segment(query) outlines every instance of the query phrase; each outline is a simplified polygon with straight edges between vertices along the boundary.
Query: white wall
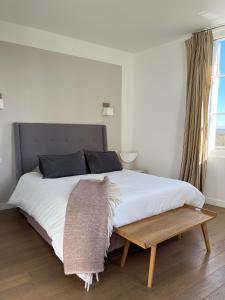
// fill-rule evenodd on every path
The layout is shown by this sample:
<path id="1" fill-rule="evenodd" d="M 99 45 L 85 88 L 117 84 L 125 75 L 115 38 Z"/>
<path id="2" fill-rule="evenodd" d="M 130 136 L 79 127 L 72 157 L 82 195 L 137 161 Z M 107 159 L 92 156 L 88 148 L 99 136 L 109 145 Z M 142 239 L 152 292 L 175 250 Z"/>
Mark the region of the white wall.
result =
<path id="1" fill-rule="evenodd" d="M 153 174 L 175 178 L 178 178 L 182 152 L 184 126 L 185 120 L 186 90 L 185 86 L 186 80 L 186 53 L 184 41 L 188 36 L 180 40 L 172 43 L 159 46 L 137 54 L 135 58 L 135 95 L 133 133 L 134 148 L 138 153 L 137 168 L 145 169 Z M 209 155 L 207 175 L 204 194 L 208 203 L 220 206 L 225 207 L 225 156 L 217 157 Z"/>
<path id="2" fill-rule="evenodd" d="M 182 40 L 156 47 L 140 53 L 135 56 L 135 96 L 133 133 L 134 149 L 138 151 L 137 167 L 148 170 L 150 173 L 162 176 L 177 178 L 180 166 L 182 150 L 185 115 L 185 94 L 186 72 L 185 47 L 183 38 Z"/>
<path id="3" fill-rule="evenodd" d="M 225 207 L 225 157 L 214 157 L 209 155 L 208 164 L 207 175 L 205 187 L 205 192 L 204 192 L 207 198 L 207 202 L 213 205 L 217 205 L 220 206 Z"/>

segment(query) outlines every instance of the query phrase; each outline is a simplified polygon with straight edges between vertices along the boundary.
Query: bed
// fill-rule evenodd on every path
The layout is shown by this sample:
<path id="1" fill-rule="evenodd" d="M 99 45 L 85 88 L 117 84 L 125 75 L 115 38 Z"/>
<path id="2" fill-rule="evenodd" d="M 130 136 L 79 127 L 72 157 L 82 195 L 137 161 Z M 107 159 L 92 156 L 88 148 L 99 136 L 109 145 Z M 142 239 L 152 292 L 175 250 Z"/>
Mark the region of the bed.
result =
<path id="1" fill-rule="evenodd" d="M 114 226 L 118 227 L 173 209 L 183 206 L 185 203 L 195 206 L 202 207 L 205 200 L 203 195 L 194 187 L 188 183 L 176 180 L 149 175 L 129 170 L 125 170 L 101 174 L 91 174 L 54 179 L 43 179 L 41 175 L 38 171 L 34 171 L 38 164 L 37 155 L 42 154 L 61 154 L 72 153 L 81 149 L 99 151 L 107 151 L 107 144 L 106 127 L 102 125 L 70 124 L 18 123 L 14 124 L 15 134 L 16 156 L 18 184 L 8 203 L 18 206 L 27 217 L 32 226 L 51 244 L 57 256 L 63 261 L 63 231 L 65 219 L 66 206 L 70 192 L 79 180 L 85 178 L 92 178 L 103 179 L 106 174 L 112 182 L 116 183 L 120 191 L 121 204 L 116 208 L 114 220 Z M 111 250 L 122 246 L 122 242 L 113 234 L 111 242 Z"/>

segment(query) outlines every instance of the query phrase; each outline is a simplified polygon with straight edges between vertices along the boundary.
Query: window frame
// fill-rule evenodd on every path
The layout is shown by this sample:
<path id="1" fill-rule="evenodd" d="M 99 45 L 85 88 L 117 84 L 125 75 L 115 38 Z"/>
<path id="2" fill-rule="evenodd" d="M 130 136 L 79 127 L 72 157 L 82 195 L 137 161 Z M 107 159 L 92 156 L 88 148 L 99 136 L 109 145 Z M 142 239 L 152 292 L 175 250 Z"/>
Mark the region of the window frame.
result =
<path id="1" fill-rule="evenodd" d="M 219 74 L 219 66 L 220 58 L 219 47 L 216 47 L 216 42 L 219 40 L 225 40 L 225 30 L 223 30 L 218 33 L 218 32 L 214 34 L 213 60 L 213 68 L 212 81 L 210 93 L 209 106 L 208 120 L 209 126 L 209 143 L 208 148 L 209 152 L 209 156 L 214 157 L 216 157 L 225 158 L 225 146 L 217 146 L 215 145 L 216 139 L 216 117 L 219 116 L 224 115 L 225 117 L 225 111 L 223 112 L 217 112 L 218 98 L 218 86 L 216 86 L 218 83 L 220 78 L 225 78 L 225 73 L 223 74 Z"/>

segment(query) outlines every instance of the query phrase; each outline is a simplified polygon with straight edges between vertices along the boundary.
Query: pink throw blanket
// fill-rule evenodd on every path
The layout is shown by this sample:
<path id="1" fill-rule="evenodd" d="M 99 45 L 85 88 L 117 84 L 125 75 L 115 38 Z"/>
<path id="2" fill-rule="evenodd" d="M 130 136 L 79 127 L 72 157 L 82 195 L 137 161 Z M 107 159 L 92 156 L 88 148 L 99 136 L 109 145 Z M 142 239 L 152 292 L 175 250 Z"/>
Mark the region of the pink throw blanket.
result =
<path id="1" fill-rule="evenodd" d="M 102 181 L 98 180 L 80 180 L 73 190 L 69 198 L 67 206 L 64 229 L 64 243 L 63 247 L 64 255 L 64 270 L 65 274 L 76 274 L 85 281 L 85 286 L 88 290 L 92 283 L 94 273 L 98 281 L 98 273 L 104 271 L 104 258 L 109 247 L 110 239 L 113 229 L 113 224 L 114 208 L 118 205 L 119 201 L 116 194 L 115 184 L 111 184 L 107 176 Z"/>

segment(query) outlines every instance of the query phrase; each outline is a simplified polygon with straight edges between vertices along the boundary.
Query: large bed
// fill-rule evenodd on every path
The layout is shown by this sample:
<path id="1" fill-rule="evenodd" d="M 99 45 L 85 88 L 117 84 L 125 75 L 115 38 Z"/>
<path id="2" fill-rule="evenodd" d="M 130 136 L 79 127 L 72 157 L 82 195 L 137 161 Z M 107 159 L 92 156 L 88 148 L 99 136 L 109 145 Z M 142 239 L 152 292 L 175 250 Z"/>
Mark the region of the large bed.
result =
<path id="1" fill-rule="evenodd" d="M 63 261 L 63 236 L 66 208 L 69 196 L 74 187 L 80 179 L 103 179 L 106 174 L 109 177 L 110 181 L 116 184 L 120 191 L 120 196 L 121 204 L 116 208 L 113 223 L 116 228 L 163 212 L 183 206 L 184 204 L 188 204 L 199 207 L 203 206 L 205 200 L 203 195 L 194 187 L 188 183 L 172 179 L 164 178 L 123 169 L 122 171 L 111 172 L 102 174 L 91 174 L 52 179 L 43 179 L 39 171 L 34 171 L 38 164 L 37 156 L 40 154 L 59 154 L 72 153 L 80 149 L 100 151 L 107 151 L 106 127 L 102 125 L 52 124 L 40 124 L 18 123 L 14 125 L 15 131 L 17 172 L 19 181 L 16 188 L 9 201 L 9 203 L 16 205 L 27 215 L 29 220 L 41 234 L 46 233 L 49 240 L 57 256 Z M 118 244 L 110 249 L 112 249 L 122 245 Z"/>

